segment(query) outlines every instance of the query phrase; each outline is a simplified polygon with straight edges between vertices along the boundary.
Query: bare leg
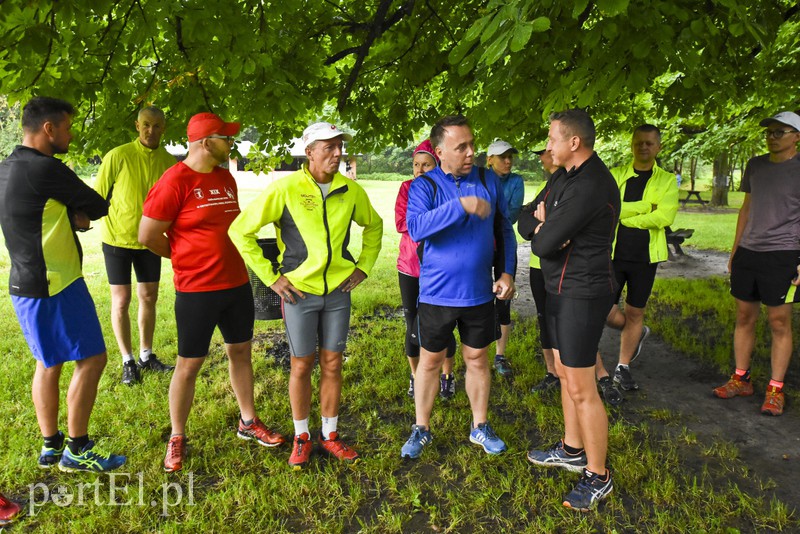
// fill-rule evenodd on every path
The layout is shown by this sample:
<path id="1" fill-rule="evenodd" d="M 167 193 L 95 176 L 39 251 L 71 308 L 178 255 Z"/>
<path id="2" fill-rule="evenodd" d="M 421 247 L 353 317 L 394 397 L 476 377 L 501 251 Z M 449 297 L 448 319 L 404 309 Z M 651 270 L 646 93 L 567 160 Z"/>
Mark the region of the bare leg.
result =
<path id="1" fill-rule="evenodd" d="M 488 402 L 490 390 L 491 378 L 488 361 L 488 347 L 478 349 L 462 344 L 462 353 L 466 368 L 465 389 L 469 398 L 473 416 L 473 427 L 488 421 Z"/>
<path id="2" fill-rule="evenodd" d="M 110 285 L 111 295 L 111 320 L 112 326 L 121 356 L 132 355 L 131 327 L 129 311 L 132 293 L 132 289 L 130 284 L 126 285 Z"/>
<path id="3" fill-rule="evenodd" d="M 43 436 L 53 436 L 58 430 L 58 415 L 60 396 L 59 381 L 62 369 L 62 363 L 47 369 L 40 361 L 36 361 L 36 367 L 32 383 L 32 397 L 40 430 Z"/>
<path id="4" fill-rule="evenodd" d="M 292 413 L 293 420 L 301 420 L 309 418 L 311 399 L 311 374 L 315 365 L 315 353 L 301 357 L 291 356 L 291 368 L 289 382 L 289 394 Z"/>
<path id="5" fill-rule="evenodd" d="M 137 295 L 139 304 L 138 315 L 138 323 L 141 349 L 152 349 L 154 332 L 156 321 L 156 306 L 158 298 L 158 294 L 159 282 L 137 283 Z"/>
<path id="6" fill-rule="evenodd" d="M 415 381 L 415 400 L 416 424 L 429 428 L 430 420 L 430 416 L 439 388 L 439 373 L 445 358 L 446 349 L 436 353 L 430 352 L 423 348 L 420 349 L 420 358 Z"/>
<path id="7" fill-rule="evenodd" d="M 557 375 L 554 362 L 554 349 L 543 349 L 543 354 L 547 371 L 549 373 L 553 375 Z"/>
<path id="8" fill-rule="evenodd" d="M 496 342 L 496 355 L 505 355 L 508 341 L 511 329 L 511 324 L 507 325 L 500 325 L 501 336 Z"/>
<path id="9" fill-rule="evenodd" d="M 598 350 L 597 354 L 595 368 L 595 372 L 597 380 L 604 377 L 608 377 L 609 375 L 604 365 L 600 352 Z"/>
<path id="10" fill-rule="evenodd" d="M 196 379 L 206 357 L 194 358 L 184 358 L 179 355 L 176 362 L 176 366 L 171 381 L 169 391 L 169 404 L 172 429 L 172 434 L 185 434 L 186 425 L 193 401 L 195 390 Z"/>
<path id="11" fill-rule="evenodd" d="M 417 357 L 407 356 L 410 370 L 412 376 L 416 376 L 416 371 L 419 361 L 419 357 Z"/>
<path id="12" fill-rule="evenodd" d="M 442 365 L 442 373 L 448 375 L 452 374 L 454 370 L 454 357 L 448 358 L 446 356 Z"/>
<path id="13" fill-rule="evenodd" d="M 88 425 L 90 417 L 96 398 L 98 385 L 107 361 L 107 354 L 105 352 L 76 362 L 76 366 L 71 379 L 67 397 L 68 415 L 68 431 L 70 436 L 76 437 L 88 434 Z"/>
<path id="14" fill-rule="evenodd" d="M 334 417 L 338 416 L 341 397 L 342 381 L 342 352 L 335 352 L 325 349 L 320 349 L 320 365 L 321 369 L 320 382 L 320 415 L 323 417 Z"/>
<path id="15" fill-rule="evenodd" d="M 232 387 L 236 396 L 240 411 L 243 420 L 252 420 L 256 415 L 256 411 L 254 405 L 254 382 L 251 355 L 252 344 L 250 340 L 245 342 L 225 345 L 226 352 L 229 360 L 229 374 Z"/>
<path id="16" fill-rule="evenodd" d="M 760 302 L 749 302 L 736 299 L 736 320 L 734 334 L 734 350 L 736 367 L 744 370 L 749 369 L 750 365 L 751 357 L 755 342 L 755 328 L 760 309 Z"/>
<path id="17" fill-rule="evenodd" d="M 630 363 L 642 334 L 644 309 L 625 304 L 625 315 L 626 321 L 621 335 L 620 342 L 619 363 L 626 365 Z"/>
<path id="18" fill-rule="evenodd" d="M 792 352 L 792 304 L 785 304 L 777 307 L 767 307 L 769 323 L 771 328 L 772 335 L 771 354 L 771 378 L 778 381 L 783 381 L 788 368 Z"/>

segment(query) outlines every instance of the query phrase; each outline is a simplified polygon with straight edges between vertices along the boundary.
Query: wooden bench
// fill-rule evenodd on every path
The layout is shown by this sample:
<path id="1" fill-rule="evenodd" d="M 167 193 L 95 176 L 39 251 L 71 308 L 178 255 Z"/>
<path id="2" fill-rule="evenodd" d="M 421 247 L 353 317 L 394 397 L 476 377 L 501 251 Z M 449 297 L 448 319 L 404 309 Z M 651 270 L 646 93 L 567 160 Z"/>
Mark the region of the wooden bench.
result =
<path id="1" fill-rule="evenodd" d="M 687 195 L 684 199 L 680 200 L 682 207 L 686 208 L 685 207 L 687 203 L 697 203 L 701 205 L 701 206 L 705 206 L 708 202 L 708 201 L 702 199 L 700 195 L 700 191 L 690 190 L 687 191 Z"/>
<path id="2" fill-rule="evenodd" d="M 673 246 L 677 255 L 685 255 L 681 247 L 682 243 L 693 235 L 694 229 L 688 229 L 682 228 L 674 231 L 667 227 L 666 229 L 665 227 L 669 258 L 672 261 L 675 257 L 669 247 L 669 244 Z"/>

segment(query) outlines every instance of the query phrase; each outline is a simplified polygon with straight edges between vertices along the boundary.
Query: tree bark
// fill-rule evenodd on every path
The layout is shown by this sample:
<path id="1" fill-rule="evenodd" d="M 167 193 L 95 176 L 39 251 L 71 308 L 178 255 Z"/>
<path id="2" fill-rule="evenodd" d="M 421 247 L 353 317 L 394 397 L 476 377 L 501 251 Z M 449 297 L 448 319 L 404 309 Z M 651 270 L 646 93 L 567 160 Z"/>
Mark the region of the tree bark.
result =
<path id="1" fill-rule="evenodd" d="M 711 206 L 728 206 L 728 196 L 729 184 L 731 180 L 731 157 L 729 151 L 723 151 L 714 159 L 713 166 L 712 194 L 711 201 Z"/>

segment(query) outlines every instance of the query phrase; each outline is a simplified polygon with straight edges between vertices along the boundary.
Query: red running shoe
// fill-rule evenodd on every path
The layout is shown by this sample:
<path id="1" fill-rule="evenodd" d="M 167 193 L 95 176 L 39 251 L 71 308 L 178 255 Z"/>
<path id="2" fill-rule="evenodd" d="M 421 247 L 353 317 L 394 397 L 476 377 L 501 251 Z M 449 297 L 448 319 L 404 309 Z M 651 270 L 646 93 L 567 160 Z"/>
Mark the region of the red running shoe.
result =
<path id="1" fill-rule="evenodd" d="M 775 387 L 769 387 L 766 393 L 765 400 L 761 408 L 761 413 L 765 415 L 779 416 L 783 414 L 785 403 L 785 397 L 783 392 Z"/>
<path id="2" fill-rule="evenodd" d="M 752 382 L 742 380 L 739 376 L 734 373 L 726 383 L 714 389 L 713 393 L 716 397 L 726 399 L 738 396 L 751 396 L 754 392 Z"/>
<path id="3" fill-rule="evenodd" d="M 309 434 L 304 432 L 300 435 L 295 435 L 292 453 L 288 461 L 289 465 L 293 467 L 294 470 L 300 470 L 306 466 L 310 458 L 312 447 Z"/>
<path id="4" fill-rule="evenodd" d="M 179 471 L 182 467 L 182 463 L 186 458 L 187 439 L 185 435 L 177 435 L 171 437 L 168 443 L 166 455 L 164 461 L 164 471 L 170 473 Z"/>
<path id="5" fill-rule="evenodd" d="M 319 442 L 323 449 L 330 454 L 340 460 L 354 464 L 358 462 L 360 458 L 357 452 L 345 444 L 339 437 L 338 432 L 331 432 L 328 439 L 324 439 L 321 434 L 319 438 Z"/>
<path id="6" fill-rule="evenodd" d="M 250 425 L 246 426 L 240 418 L 237 435 L 240 439 L 249 440 L 254 440 L 261 445 L 267 447 L 274 447 L 285 443 L 285 438 L 280 434 L 271 430 L 256 416 Z"/>
<path id="7" fill-rule="evenodd" d="M 22 509 L 20 505 L 10 500 L 0 493 L 0 525 L 6 525 L 11 523 L 19 517 Z"/>

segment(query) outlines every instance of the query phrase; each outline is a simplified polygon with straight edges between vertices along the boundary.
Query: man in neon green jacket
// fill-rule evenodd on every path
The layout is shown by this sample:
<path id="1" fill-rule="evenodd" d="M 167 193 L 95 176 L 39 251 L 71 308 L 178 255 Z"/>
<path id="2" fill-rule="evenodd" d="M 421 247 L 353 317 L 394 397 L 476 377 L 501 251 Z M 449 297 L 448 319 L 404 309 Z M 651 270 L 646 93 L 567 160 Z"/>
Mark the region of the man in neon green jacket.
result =
<path id="1" fill-rule="evenodd" d="M 302 469 L 309 460 L 311 449 L 309 423 L 311 396 L 311 374 L 318 354 L 321 369 L 320 386 L 320 411 L 323 426 L 318 441 L 325 451 L 341 460 L 353 463 L 358 461 L 358 454 L 340 440 L 337 429 L 342 377 L 341 370 L 343 353 L 349 328 L 350 292 L 366 278 L 377 259 L 382 239 L 382 220 L 372 206 L 364 190 L 356 183 L 338 172 L 343 150 L 343 141 L 352 138 L 330 123 L 320 122 L 307 127 L 302 136 L 308 161 L 300 170 L 268 185 L 261 195 L 242 211 L 229 228 L 229 235 L 246 263 L 264 283 L 281 296 L 284 318 L 291 355 L 289 393 L 295 430 L 294 447 L 288 463 L 295 469 Z M 256 233 L 271 222 L 275 226 L 279 250 L 279 270 L 273 270 L 271 262 L 265 258 L 256 241 Z M 348 250 L 352 221 L 363 227 L 362 249 L 357 261 Z"/>
<path id="2" fill-rule="evenodd" d="M 614 382 L 624 390 L 635 390 L 639 387 L 631 375 L 629 365 L 639 355 L 644 340 L 649 334 L 649 328 L 643 324 L 644 309 L 652 289 L 658 264 L 668 259 L 668 254 L 665 228 L 673 223 L 678 207 L 678 192 L 675 176 L 659 167 L 656 162 L 656 157 L 661 149 L 661 135 L 658 127 L 645 123 L 634 130 L 632 144 L 633 161 L 628 165 L 610 169 L 619 186 L 622 203 L 619 223 L 613 253 L 613 263 L 619 288 L 615 302 L 619 300 L 623 287 L 628 284 L 624 312 L 614 305 L 607 323 L 615 325 L 624 324 L 620 342 L 619 361 L 614 374 Z"/>
<path id="3" fill-rule="evenodd" d="M 113 149 L 104 157 L 95 182 L 95 190 L 109 202 L 109 213 L 101 220 L 104 258 L 111 292 L 111 322 L 123 361 L 122 383 L 130 385 L 140 381 L 140 369 L 166 372 L 174 368 L 160 361 L 152 351 L 161 264 L 160 257 L 150 251 L 138 241 L 138 232 L 144 201 L 149 190 L 167 169 L 177 162 L 159 143 L 165 128 L 165 117 L 162 110 L 152 106 L 141 109 L 135 122 L 138 139 Z M 131 268 L 135 270 L 137 279 L 138 317 L 140 352 L 138 360 L 133 355 L 129 309 L 132 296 Z"/>

